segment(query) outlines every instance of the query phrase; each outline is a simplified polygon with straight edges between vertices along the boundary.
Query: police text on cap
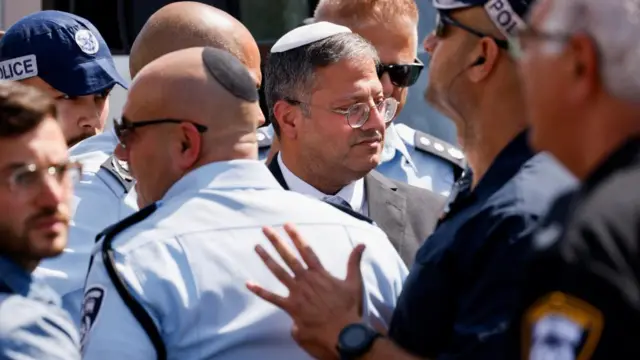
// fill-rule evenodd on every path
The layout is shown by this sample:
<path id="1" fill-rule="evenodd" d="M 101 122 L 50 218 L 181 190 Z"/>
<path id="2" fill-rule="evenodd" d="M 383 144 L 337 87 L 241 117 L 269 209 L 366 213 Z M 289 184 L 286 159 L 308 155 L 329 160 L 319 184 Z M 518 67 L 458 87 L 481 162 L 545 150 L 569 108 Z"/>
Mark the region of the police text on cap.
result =
<path id="1" fill-rule="evenodd" d="M 35 55 L 28 55 L 0 62 L 0 79 L 16 81 L 27 79 L 38 75 L 38 71 L 36 57 Z"/>
<path id="2" fill-rule="evenodd" d="M 519 29 L 526 27 L 525 23 L 513 9 L 508 0 L 490 0 L 484 5 L 485 9 L 493 21 L 504 35 L 508 37 L 516 35 L 513 33 Z"/>

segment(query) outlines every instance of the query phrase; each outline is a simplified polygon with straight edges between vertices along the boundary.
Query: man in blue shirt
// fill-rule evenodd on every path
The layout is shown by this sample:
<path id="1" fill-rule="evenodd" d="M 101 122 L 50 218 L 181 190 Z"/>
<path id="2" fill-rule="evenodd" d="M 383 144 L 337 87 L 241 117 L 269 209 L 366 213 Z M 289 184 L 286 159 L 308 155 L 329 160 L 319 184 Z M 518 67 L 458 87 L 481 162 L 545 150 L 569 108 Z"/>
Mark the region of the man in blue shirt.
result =
<path id="1" fill-rule="evenodd" d="M 303 326 L 312 318 L 329 319 L 306 328 L 300 337 L 307 339 L 301 345 L 310 350 L 321 348 L 328 351 L 338 346 L 340 355 L 348 359 L 505 359 L 506 334 L 513 316 L 525 259 L 529 254 L 531 236 L 556 196 L 574 185 L 575 179 L 546 153 L 536 154 L 529 146 L 525 109 L 515 63 L 509 56 L 507 38 L 522 22 L 527 2 L 499 0 L 435 1 L 439 14 L 437 30 L 425 40 L 426 48 L 432 55 L 430 84 L 426 92 L 428 99 L 454 119 L 470 169 L 457 184 L 438 227 L 420 249 L 395 310 L 388 338 L 358 321 L 358 314 L 340 311 L 340 291 L 331 291 L 331 300 L 320 297 L 303 302 L 296 292 L 298 286 L 314 286 L 316 282 L 340 284 L 340 280 L 303 273 L 295 279 L 302 283 L 290 288 L 290 300 L 279 302 L 286 307 L 291 303 L 302 302 L 298 308 L 306 311 L 290 312 L 297 327 Z M 259 295 L 271 300 L 267 290 L 256 289 Z M 344 293 L 345 300 L 355 295 Z"/>
<path id="2" fill-rule="evenodd" d="M 68 161 L 65 139 L 57 120 L 55 106 L 49 97 L 36 89 L 12 82 L 0 82 L 0 172 L 2 176 L 0 187 L 0 248 L 0 359 L 28 360 L 45 359 L 79 359 L 78 336 L 77 331 L 69 316 L 60 306 L 60 298 L 51 288 L 32 278 L 31 273 L 42 259 L 57 256 L 63 251 L 66 243 L 70 210 L 69 206 L 73 183 L 79 176 L 79 166 Z"/>
<path id="3" fill-rule="evenodd" d="M 75 320 L 79 321 L 82 290 L 92 246 L 99 231 L 137 210 L 135 194 L 131 189 L 134 183 L 122 165 L 109 157 L 117 142 L 112 130 L 102 132 L 109 109 L 108 94 L 116 84 L 126 88 L 126 82 L 117 71 L 108 46 L 94 25 L 87 20 L 72 14 L 58 11 L 40 11 L 25 17 L 9 28 L 0 42 L 0 66 L 5 70 L 3 79 L 16 80 L 44 91 L 55 99 L 59 120 L 68 143 L 72 160 L 81 162 L 83 166 L 83 179 L 74 190 L 71 212 L 72 219 L 67 249 L 61 256 L 43 261 L 35 271 L 33 276 L 45 282 L 62 296 L 63 306 Z"/>
<path id="4" fill-rule="evenodd" d="M 241 62 L 226 51 L 210 48 L 192 48 L 167 54 L 143 68 L 131 86 L 122 122 L 115 124 L 122 144 L 117 155 L 127 161 L 137 178 L 137 187 L 146 207 L 109 230 L 97 247 L 87 280 L 83 322 L 82 346 L 85 359 L 308 359 L 291 338 L 289 320 L 285 313 L 253 296 L 244 286 L 244 278 L 248 276 L 262 282 L 277 283 L 258 258 L 252 257 L 254 248 L 263 249 L 267 242 L 261 230 L 264 225 L 281 227 L 289 218 L 298 221 L 330 273 L 351 278 L 354 274 L 345 274 L 344 262 L 361 241 L 369 245 L 363 261 L 364 284 L 357 292 L 364 294 L 362 302 L 355 304 L 372 326 L 386 328 L 407 270 L 381 230 L 365 221 L 347 215 L 327 204 L 283 189 L 257 156 L 256 130 L 260 111 L 255 81 Z"/>

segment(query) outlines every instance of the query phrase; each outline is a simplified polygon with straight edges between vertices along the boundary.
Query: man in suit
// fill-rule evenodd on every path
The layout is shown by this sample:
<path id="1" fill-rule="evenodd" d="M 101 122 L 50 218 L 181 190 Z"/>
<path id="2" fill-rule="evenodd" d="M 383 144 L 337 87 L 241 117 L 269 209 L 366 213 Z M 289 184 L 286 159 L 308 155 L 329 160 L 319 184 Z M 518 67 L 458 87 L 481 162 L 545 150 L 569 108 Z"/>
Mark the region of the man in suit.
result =
<path id="1" fill-rule="evenodd" d="M 405 263 L 411 264 L 419 246 L 433 230 L 443 204 L 442 198 L 431 192 L 391 180 L 372 170 L 380 163 L 385 135 L 385 127 L 394 117 L 399 103 L 393 98 L 385 98 L 383 88 L 375 70 L 380 60 L 372 45 L 346 27 L 324 22 L 298 27 L 286 34 L 274 44 L 265 69 L 265 92 L 274 129 L 281 142 L 281 151 L 268 166 L 283 187 L 322 200 L 335 203 L 355 216 L 373 221 L 385 232 Z"/>

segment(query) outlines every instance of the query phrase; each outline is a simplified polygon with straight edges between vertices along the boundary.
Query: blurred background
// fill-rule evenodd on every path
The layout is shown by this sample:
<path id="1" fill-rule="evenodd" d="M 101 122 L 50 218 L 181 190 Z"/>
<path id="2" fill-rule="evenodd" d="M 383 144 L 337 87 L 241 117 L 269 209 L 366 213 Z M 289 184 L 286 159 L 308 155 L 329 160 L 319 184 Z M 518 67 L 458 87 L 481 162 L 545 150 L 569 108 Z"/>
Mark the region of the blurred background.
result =
<path id="1" fill-rule="evenodd" d="M 109 45 L 116 60 L 116 65 L 123 76 L 129 79 L 128 62 L 128 55 L 130 47 L 141 28 L 150 15 L 165 5 L 177 1 L 163 0 L 0 0 L 0 29 L 6 29 L 22 17 L 33 12 L 43 10 L 59 10 L 74 13 L 91 21 L 99 30 Z M 252 33 L 265 57 L 274 42 L 283 34 L 301 24 L 303 20 L 311 16 L 318 0 L 205 0 L 199 1 L 216 7 L 227 12 L 243 22 Z M 418 56 L 427 67 L 416 84 L 410 89 L 406 106 L 396 121 L 435 136 L 452 144 L 456 144 L 455 128 L 452 122 L 428 106 L 422 97 L 428 81 L 428 68 L 429 58 L 421 47 L 422 38 L 433 29 L 435 22 L 435 11 L 431 5 L 431 0 L 416 0 L 420 11 Z M 125 91 L 116 87 L 112 94 L 111 101 L 110 119 L 119 117 L 126 95 Z"/>

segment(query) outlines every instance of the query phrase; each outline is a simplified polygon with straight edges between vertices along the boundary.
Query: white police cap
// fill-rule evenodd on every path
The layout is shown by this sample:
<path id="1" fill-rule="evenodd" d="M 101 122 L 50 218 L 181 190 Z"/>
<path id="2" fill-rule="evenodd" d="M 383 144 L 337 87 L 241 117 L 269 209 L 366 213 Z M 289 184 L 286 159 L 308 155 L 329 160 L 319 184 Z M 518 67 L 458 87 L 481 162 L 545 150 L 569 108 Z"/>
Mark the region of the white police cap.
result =
<path id="1" fill-rule="evenodd" d="M 351 33 L 352 31 L 347 27 L 324 21 L 298 27 L 290 31 L 284 35 L 275 43 L 271 49 L 271 53 L 278 53 L 283 52 L 303 46 L 322 40 L 334 35 L 342 33 Z"/>

